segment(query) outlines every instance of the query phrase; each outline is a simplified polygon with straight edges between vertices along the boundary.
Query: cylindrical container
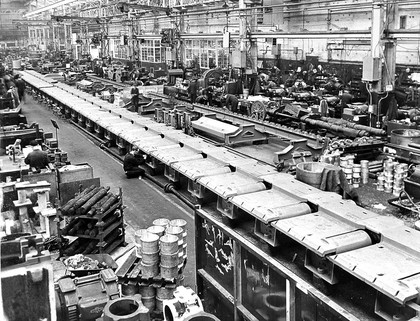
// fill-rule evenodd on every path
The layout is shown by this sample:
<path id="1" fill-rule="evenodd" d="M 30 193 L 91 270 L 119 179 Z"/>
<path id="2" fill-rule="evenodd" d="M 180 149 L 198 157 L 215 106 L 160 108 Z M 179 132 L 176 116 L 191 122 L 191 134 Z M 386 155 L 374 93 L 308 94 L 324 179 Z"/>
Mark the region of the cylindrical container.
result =
<path id="1" fill-rule="evenodd" d="M 162 254 L 160 255 L 160 259 L 161 265 L 168 266 L 174 266 L 178 264 L 179 262 L 179 258 L 178 260 L 179 253 L 177 249 L 177 252 L 170 254 Z"/>
<path id="2" fill-rule="evenodd" d="M 353 173 L 361 173 L 361 165 L 357 164 L 354 164 L 352 169 L 353 171 Z"/>
<path id="3" fill-rule="evenodd" d="M 160 219 L 156 219 L 153 221 L 153 225 L 156 226 L 163 226 L 165 228 L 169 225 L 170 221 L 169 219 L 163 218 L 158 218 Z"/>
<path id="4" fill-rule="evenodd" d="M 149 253 L 142 251 L 141 254 L 142 262 L 143 262 L 148 265 L 155 264 L 157 264 L 158 263 L 160 258 L 159 253 L 159 251 L 153 252 L 154 253 Z"/>
<path id="5" fill-rule="evenodd" d="M 177 277 L 178 273 L 178 265 L 170 267 L 168 267 L 160 265 L 160 273 L 162 278 L 165 279 L 173 279 Z"/>
<path id="6" fill-rule="evenodd" d="M 403 187 L 404 183 L 404 178 L 402 177 L 397 177 L 399 178 L 394 178 L 394 187 Z"/>
<path id="7" fill-rule="evenodd" d="M 347 167 L 348 163 L 347 157 L 340 157 L 340 167 Z"/>
<path id="8" fill-rule="evenodd" d="M 321 184 L 323 170 L 326 168 L 336 169 L 338 167 L 328 164 L 324 163 L 312 162 L 301 162 L 296 165 L 296 179 L 314 187 L 319 188 Z"/>
<path id="9" fill-rule="evenodd" d="M 363 184 L 367 184 L 369 181 L 369 169 L 367 167 L 365 168 L 362 167 L 361 176 L 361 183 Z"/>
<path id="10" fill-rule="evenodd" d="M 184 256 L 184 252 L 180 252 L 178 255 L 178 265 L 180 266 L 184 264 L 185 260 Z"/>
<path id="11" fill-rule="evenodd" d="M 173 219 L 175 220 L 171 220 L 169 224 L 171 226 L 175 226 L 180 227 L 184 230 L 182 231 L 186 231 L 187 227 L 187 221 L 183 219 Z"/>
<path id="12" fill-rule="evenodd" d="M 178 250 L 178 237 L 177 235 L 167 234 L 160 238 L 160 246 L 161 254 L 169 254 L 176 253 Z"/>
<path id="13" fill-rule="evenodd" d="M 369 161 L 367 160 L 361 160 L 360 163 L 361 167 L 364 168 L 369 167 Z"/>
<path id="14" fill-rule="evenodd" d="M 140 293 L 142 297 L 154 297 L 156 295 L 157 291 L 158 290 L 154 287 L 150 286 L 139 286 L 139 295 Z"/>
<path id="15" fill-rule="evenodd" d="M 160 237 L 164 235 L 165 231 L 165 227 L 161 226 L 157 226 L 153 225 L 148 228 L 147 229 L 148 232 L 158 235 Z"/>
<path id="16" fill-rule="evenodd" d="M 352 166 L 347 165 L 347 166 L 342 168 L 343 171 L 346 175 L 351 174 L 353 173 L 353 169 Z"/>
<path id="17" fill-rule="evenodd" d="M 352 180 L 353 186 L 354 188 L 358 188 L 360 185 L 360 173 L 356 172 L 354 173 L 353 174 Z"/>
<path id="18" fill-rule="evenodd" d="M 151 312 L 155 310 L 156 304 L 156 300 L 155 296 L 149 297 L 143 297 L 142 295 L 141 300 L 142 302 L 145 307 L 149 309 L 149 312 Z"/>
<path id="19" fill-rule="evenodd" d="M 121 287 L 121 291 L 123 296 L 131 296 L 135 294 L 139 293 L 139 288 L 138 284 L 122 284 Z"/>
<path id="20" fill-rule="evenodd" d="M 412 143 L 419 144 L 420 144 L 420 130 L 408 129 L 396 129 L 391 131 L 391 135 L 390 140 L 391 144 L 392 144 L 409 147 L 407 146 Z"/>
<path id="21" fill-rule="evenodd" d="M 163 312 L 163 300 L 156 297 L 155 300 L 155 308 L 156 312 Z"/>
<path id="22" fill-rule="evenodd" d="M 392 193 L 394 194 L 392 195 L 399 196 L 402 190 L 402 187 L 395 187 L 394 185 Z"/>
<path id="23" fill-rule="evenodd" d="M 184 247 L 187 243 L 187 232 L 184 232 L 182 236 L 183 238 Z"/>
<path id="24" fill-rule="evenodd" d="M 182 241 L 183 237 L 183 229 L 181 227 L 175 226 L 168 226 L 166 229 L 166 234 L 174 235 L 178 237 L 179 238 L 177 239 Z"/>
<path id="25" fill-rule="evenodd" d="M 159 265 L 157 264 L 145 264 L 142 260 L 141 265 L 141 274 L 142 278 L 146 278 L 146 279 L 155 277 L 156 276 L 159 274 Z"/>
<path id="26" fill-rule="evenodd" d="M 142 235 L 140 239 L 141 242 L 142 252 L 149 253 L 154 253 L 159 251 L 159 236 L 155 234 L 151 233 L 145 233 L 147 234 Z"/>
<path id="27" fill-rule="evenodd" d="M 140 257 L 141 255 L 141 247 L 142 249 L 141 242 L 141 236 L 147 233 L 148 233 L 146 229 L 138 229 L 140 230 L 136 230 L 134 235 L 136 248 L 137 250 L 137 256 Z"/>
<path id="28" fill-rule="evenodd" d="M 173 294 L 175 290 L 175 288 L 163 287 L 161 287 L 156 289 L 156 298 L 159 299 L 164 300 L 168 300 L 174 298 L 174 296 Z"/>
<path id="29" fill-rule="evenodd" d="M 384 191 L 387 193 L 392 193 L 393 187 L 393 182 L 385 181 L 384 186 Z"/>
<path id="30" fill-rule="evenodd" d="M 355 157 L 354 155 L 348 155 L 347 157 L 347 161 L 349 166 L 353 166 Z"/>
<path id="31" fill-rule="evenodd" d="M 385 177 L 383 176 L 378 176 L 377 181 L 377 190 L 380 191 L 384 191 L 384 189 Z"/>
<path id="32" fill-rule="evenodd" d="M 394 169 L 394 161 L 389 159 L 387 159 L 386 161 L 385 159 L 384 166 L 384 172 L 393 173 Z"/>

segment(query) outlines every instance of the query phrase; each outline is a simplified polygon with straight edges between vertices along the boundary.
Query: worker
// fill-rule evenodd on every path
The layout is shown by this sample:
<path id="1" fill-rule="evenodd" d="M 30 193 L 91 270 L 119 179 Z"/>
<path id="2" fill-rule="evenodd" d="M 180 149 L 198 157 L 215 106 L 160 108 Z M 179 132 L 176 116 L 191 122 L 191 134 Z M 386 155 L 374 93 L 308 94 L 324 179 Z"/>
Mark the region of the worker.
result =
<path id="1" fill-rule="evenodd" d="M 131 89 L 131 100 L 133 107 L 133 111 L 137 113 L 138 112 L 139 94 L 138 83 L 139 82 L 135 81 L 132 88 Z"/>
<path id="2" fill-rule="evenodd" d="M 141 179 L 145 172 L 143 168 L 139 167 L 144 164 L 145 164 L 145 160 L 143 156 L 143 155 L 140 154 L 140 150 L 137 146 L 133 146 L 130 152 L 125 155 L 123 162 L 123 168 L 125 172 L 127 178 L 137 178 Z"/>
<path id="3" fill-rule="evenodd" d="M 26 165 L 27 164 L 32 168 L 33 168 L 38 172 L 40 172 L 42 168 L 43 169 L 47 168 L 49 164 L 48 155 L 46 152 L 41 149 L 41 147 L 37 141 L 34 140 L 30 142 L 30 143 L 32 147 L 32 152 L 31 152 L 26 156 L 25 161 L 24 159 Z"/>
<path id="4" fill-rule="evenodd" d="M 6 98 L 10 100 L 10 103 L 9 108 L 13 108 L 11 109 L 17 108 L 20 102 L 19 99 L 19 97 L 15 88 L 15 87 L 14 83 L 11 83 L 9 89 L 8 89 L 6 94 Z"/>
<path id="5" fill-rule="evenodd" d="M 190 99 L 191 103 L 195 103 L 197 99 L 197 94 L 198 84 L 197 80 L 193 78 L 189 84 L 188 88 L 187 89 L 188 95 Z"/>
<path id="6" fill-rule="evenodd" d="M 233 112 L 237 112 L 238 111 L 238 107 L 239 101 L 237 97 L 235 95 L 231 94 L 226 94 L 225 99 L 225 105 L 229 110 Z"/>
<path id="7" fill-rule="evenodd" d="M 17 75 L 15 78 L 15 82 L 17 89 L 19 99 L 22 104 L 24 100 L 25 88 L 26 87 L 25 84 L 24 80 L 22 79 L 20 75 Z"/>

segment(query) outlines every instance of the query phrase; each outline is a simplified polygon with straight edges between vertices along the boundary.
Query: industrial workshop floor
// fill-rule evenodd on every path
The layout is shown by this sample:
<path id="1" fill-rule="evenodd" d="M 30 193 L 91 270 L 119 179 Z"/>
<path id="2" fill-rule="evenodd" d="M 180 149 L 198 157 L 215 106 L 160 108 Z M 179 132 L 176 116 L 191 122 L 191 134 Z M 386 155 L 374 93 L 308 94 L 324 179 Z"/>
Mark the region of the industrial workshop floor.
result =
<path id="1" fill-rule="evenodd" d="M 74 125 L 68 121 L 57 117 L 45 106 L 34 101 L 31 96 L 27 95 L 25 104 L 23 105 L 22 112 L 27 118 L 28 124 L 37 123 L 44 132 L 51 132 L 55 135 L 55 129 L 52 124 L 51 119 L 55 120 L 58 125 L 58 143 L 61 150 L 68 153 L 68 159 L 73 164 L 88 163 L 93 169 L 94 177 L 99 177 L 101 181 L 101 186 L 109 186 L 111 191 L 117 194 L 120 187 L 122 188 L 125 220 L 126 224 L 126 235 L 127 249 L 134 244 L 134 232 L 138 229 L 146 228 L 152 225 L 153 220 L 160 218 L 177 219 L 181 218 L 187 220 L 188 237 L 187 241 L 188 255 L 187 265 L 184 271 L 185 278 L 184 285 L 195 289 L 194 228 L 193 222 L 194 218 L 193 211 L 173 195 L 164 193 L 162 189 L 146 179 L 126 179 L 121 163 L 96 145 Z M 118 252 L 125 252 L 122 248 Z"/>

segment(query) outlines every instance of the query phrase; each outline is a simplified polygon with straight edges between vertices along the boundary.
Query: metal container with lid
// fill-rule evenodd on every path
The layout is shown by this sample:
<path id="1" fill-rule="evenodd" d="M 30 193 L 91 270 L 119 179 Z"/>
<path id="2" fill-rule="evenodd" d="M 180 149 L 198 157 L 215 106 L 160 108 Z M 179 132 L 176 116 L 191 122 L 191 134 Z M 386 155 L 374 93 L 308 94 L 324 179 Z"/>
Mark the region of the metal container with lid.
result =
<path id="1" fill-rule="evenodd" d="M 407 146 L 412 143 L 419 144 L 420 144 L 420 130 L 410 129 L 396 129 L 391 131 L 390 143 L 401 146 Z"/>

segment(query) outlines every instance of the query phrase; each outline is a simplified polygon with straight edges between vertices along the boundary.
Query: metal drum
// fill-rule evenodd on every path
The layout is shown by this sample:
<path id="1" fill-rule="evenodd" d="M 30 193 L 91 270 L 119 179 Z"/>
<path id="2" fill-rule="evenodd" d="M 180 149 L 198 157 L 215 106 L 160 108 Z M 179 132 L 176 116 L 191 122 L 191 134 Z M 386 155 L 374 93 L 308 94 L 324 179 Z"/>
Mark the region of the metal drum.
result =
<path id="1" fill-rule="evenodd" d="M 419 144 L 420 144 L 420 130 L 408 129 L 397 129 L 391 131 L 391 135 L 390 142 L 393 144 L 401 146 L 407 146 L 412 143 Z"/>
<path id="2" fill-rule="evenodd" d="M 330 164 L 317 162 L 303 162 L 296 165 L 296 176 L 297 180 L 301 181 L 314 187 L 319 188 L 321 184 L 323 170 L 326 168 L 335 169 L 337 167 Z"/>

